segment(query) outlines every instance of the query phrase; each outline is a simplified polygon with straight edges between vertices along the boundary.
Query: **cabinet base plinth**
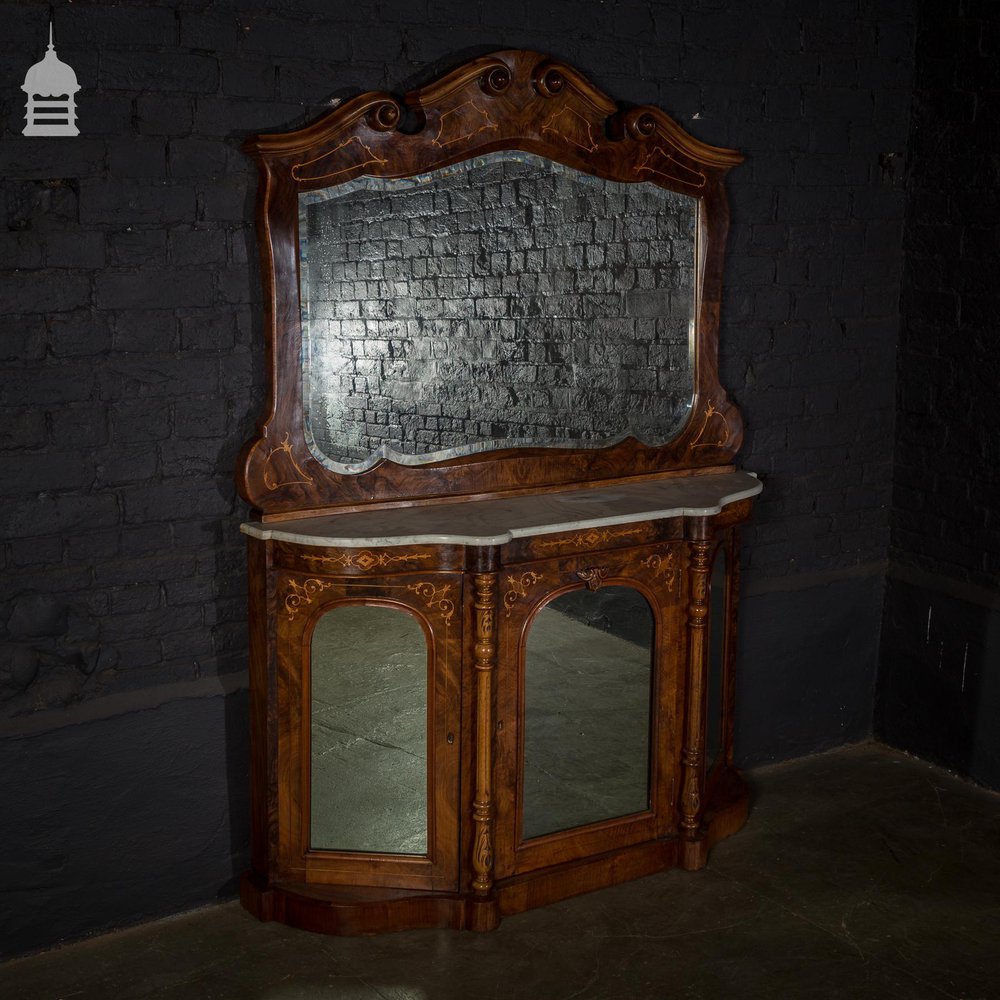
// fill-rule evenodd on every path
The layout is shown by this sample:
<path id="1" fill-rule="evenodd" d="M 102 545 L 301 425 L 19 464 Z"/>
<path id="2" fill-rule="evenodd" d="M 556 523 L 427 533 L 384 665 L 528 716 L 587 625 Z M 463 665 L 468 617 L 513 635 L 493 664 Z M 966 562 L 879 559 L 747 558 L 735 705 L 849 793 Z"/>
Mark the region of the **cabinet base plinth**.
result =
<path id="1" fill-rule="evenodd" d="M 495 900 L 472 899 L 455 893 L 356 886 L 320 886 L 301 883 L 275 883 L 268 886 L 252 872 L 245 872 L 241 880 L 241 904 L 261 921 L 277 921 L 297 928 L 331 935 L 356 936 L 419 928 L 438 928 L 492 930 L 499 924 L 499 911 Z"/>
<path id="2" fill-rule="evenodd" d="M 434 927 L 474 931 L 493 931 L 504 917 L 676 867 L 691 871 L 705 867 L 710 847 L 739 830 L 748 816 L 749 798 L 743 778 L 733 768 L 720 768 L 708 778 L 704 818 L 696 840 L 666 838 L 498 880 L 489 897 L 416 889 L 399 889 L 371 886 L 336 886 L 310 885 L 303 882 L 276 882 L 268 885 L 265 879 L 249 870 L 240 881 L 240 902 L 259 920 L 271 920 L 321 934 L 360 935 Z"/>
<path id="3" fill-rule="evenodd" d="M 484 932 L 496 929 L 502 918 L 564 899 L 677 867 L 688 870 L 704 868 L 712 845 L 738 831 L 747 819 L 749 803 L 748 790 L 740 774 L 732 768 L 718 768 L 708 779 L 703 820 L 696 840 L 669 838 L 640 844 L 499 880 L 489 897 L 425 890 L 280 882 L 270 884 L 250 870 L 241 879 L 241 904 L 261 921 L 277 921 L 301 929 L 333 935 L 355 936 L 421 928 L 447 928 Z"/>
<path id="4" fill-rule="evenodd" d="M 682 841 L 679 853 L 678 866 L 685 870 L 694 871 L 704 868 L 707 862 L 710 849 L 718 842 L 739 831 L 746 822 L 749 811 L 749 793 L 745 781 L 734 767 L 720 766 L 711 773 L 706 784 L 706 803 L 697 837 Z"/>

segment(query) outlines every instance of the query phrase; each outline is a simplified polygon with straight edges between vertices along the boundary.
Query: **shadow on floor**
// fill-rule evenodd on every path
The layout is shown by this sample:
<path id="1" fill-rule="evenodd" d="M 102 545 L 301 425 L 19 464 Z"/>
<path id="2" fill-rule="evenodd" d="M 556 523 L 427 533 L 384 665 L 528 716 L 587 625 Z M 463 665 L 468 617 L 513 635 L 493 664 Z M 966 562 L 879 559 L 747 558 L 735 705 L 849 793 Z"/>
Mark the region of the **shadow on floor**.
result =
<path id="1" fill-rule="evenodd" d="M 713 851 L 708 869 L 699 873 L 667 872 L 510 918 L 491 934 L 421 930 L 369 938 L 328 938 L 256 921 L 232 902 L 0 965 L 0 995 L 13 1000 L 117 1000 L 210 998 L 214 1000 L 441 1000 L 503 997 L 536 1000 L 607 1000 L 755 998 L 995 998 L 1000 996 L 1000 796 L 963 782 L 938 768 L 872 743 L 753 771 L 754 807 L 745 830 Z"/>

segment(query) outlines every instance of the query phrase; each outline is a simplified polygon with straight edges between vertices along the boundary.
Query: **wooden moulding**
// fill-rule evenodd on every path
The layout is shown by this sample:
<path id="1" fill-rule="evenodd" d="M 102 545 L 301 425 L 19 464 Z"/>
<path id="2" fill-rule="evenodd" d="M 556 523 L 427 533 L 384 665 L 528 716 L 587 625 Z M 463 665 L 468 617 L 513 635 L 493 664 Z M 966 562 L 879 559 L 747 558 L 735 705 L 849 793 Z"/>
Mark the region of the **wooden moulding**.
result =
<path id="1" fill-rule="evenodd" d="M 243 148 L 258 164 L 257 228 L 263 280 L 267 345 L 267 403 L 255 435 L 243 446 L 237 468 L 237 489 L 261 517 L 372 503 L 536 489 L 728 465 L 739 450 L 743 434 L 741 417 L 718 380 L 718 336 L 722 270 L 728 213 L 723 177 L 743 157 L 735 151 L 706 145 L 689 135 L 662 110 L 651 106 L 622 109 L 573 68 L 534 51 L 505 50 L 473 60 L 399 99 L 377 91 L 355 97 L 303 128 L 291 132 L 250 137 Z M 309 449 L 304 428 L 298 269 L 298 193 L 332 187 L 365 175 L 394 178 L 420 174 L 489 152 L 514 149 L 533 153 L 596 176 L 623 182 L 647 181 L 698 199 L 694 396 L 689 419 L 673 441 L 651 446 L 630 438 L 610 447 L 575 450 L 525 447 L 471 455 L 419 466 L 400 465 L 386 459 L 360 474 L 340 474 L 327 467 Z M 400 130 L 406 119 L 417 124 L 409 131 Z"/>
<path id="2" fill-rule="evenodd" d="M 729 766 L 715 769 L 708 784 L 702 839 L 690 845 L 676 838 L 657 839 L 497 881 L 490 897 L 481 900 L 470 894 L 356 886 L 326 886 L 276 882 L 269 885 L 251 870 L 241 880 L 241 904 L 259 920 L 281 922 L 301 929 L 330 934 L 353 936 L 420 928 L 445 928 L 484 931 L 495 929 L 501 919 L 540 906 L 677 867 L 696 869 L 704 866 L 710 847 L 743 827 L 748 813 L 748 793 L 741 775 Z"/>
<path id="3" fill-rule="evenodd" d="M 284 542 L 250 540 L 256 600 L 269 602 L 278 633 L 269 641 L 258 636 L 252 704 L 255 783 L 271 791 L 253 799 L 254 864 L 241 883 L 241 902 L 257 917 L 323 933 L 357 935 L 423 927 L 489 931 L 508 915 L 674 867 L 702 869 L 713 844 L 742 828 L 748 813 L 748 790 L 732 761 L 733 642 L 735 637 L 737 526 L 731 523 L 750 512 L 740 501 L 713 517 L 684 518 L 682 537 L 633 545 L 623 536 L 607 550 L 556 555 L 530 563 L 507 564 L 505 547 L 467 547 L 464 571 L 414 572 L 407 559 L 381 567 L 376 550 L 311 549 Z M 524 635 L 537 609 L 556 592 L 617 584 L 635 586 L 651 601 L 656 621 L 653 760 L 651 813 L 625 816 L 519 843 L 517 789 L 522 782 L 518 737 Z M 424 623 L 433 664 L 432 751 L 434 802 L 430 855 L 425 859 L 310 851 L 302 832 L 311 793 L 302 768 L 307 759 L 306 658 L 300 658 L 312 622 L 330 608 L 356 602 L 399 605 Z M 727 553 L 723 738 L 718 757 L 706 775 L 704 763 L 707 589 L 713 551 Z M 315 577 L 285 566 L 314 553 L 334 559 L 327 572 Z M 373 576 L 356 575 L 352 553 L 368 566 L 376 563 Z M 424 554 L 425 545 L 392 549 L 397 556 Z M 269 680 L 278 684 L 270 713 L 264 711 Z"/>
<path id="4" fill-rule="evenodd" d="M 257 224 L 264 291 L 267 380 L 266 408 L 237 465 L 237 486 L 258 519 L 285 522 L 308 514 L 423 504 L 455 496 L 467 501 L 672 476 L 697 476 L 729 471 L 743 439 L 742 418 L 718 380 L 719 307 L 728 209 L 723 179 L 742 156 L 695 140 L 658 107 L 621 108 L 574 68 L 536 52 L 507 50 L 476 58 L 400 99 L 381 92 L 362 93 L 297 131 L 249 138 L 243 147 L 259 166 Z M 741 498 L 712 515 L 653 516 L 638 522 L 558 521 L 581 527 L 513 538 L 508 544 L 429 533 L 417 541 L 329 536 L 337 545 L 253 538 L 249 541 L 252 867 L 240 883 L 242 904 L 258 917 L 328 934 L 365 934 L 424 926 L 491 930 L 507 915 L 673 867 L 701 868 L 713 843 L 741 828 L 748 811 L 747 787 L 732 761 L 738 525 L 750 515 L 752 500 Z M 524 151 L 615 182 L 650 182 L 697 200 L 693 403 L 687 423 L 671 441 L 657 446 L 631 439 L 603 448 L 510 448 L 421 465 L 382 461 L 358 475 L 337 473 L 310 451 L 304 422 L 297 196 L 367 176 L 402 179 L 502 149 Z M 536 612 L 557 593 L 616 584 L 632 585 L 650 602 L 655 623 L 648 810 L 524 840 L 519 791 L 522 783 L 525 637 Z M 310 846 L 311 628 L 330 609 L 352 603 L 394 608 L 418 621 L 428 648 L 428 847 L 425 855 L 387 855 Z M 722 546 L 728 554 L 721 753 L 705 773 L 709 587 L 712 553 Z"/>

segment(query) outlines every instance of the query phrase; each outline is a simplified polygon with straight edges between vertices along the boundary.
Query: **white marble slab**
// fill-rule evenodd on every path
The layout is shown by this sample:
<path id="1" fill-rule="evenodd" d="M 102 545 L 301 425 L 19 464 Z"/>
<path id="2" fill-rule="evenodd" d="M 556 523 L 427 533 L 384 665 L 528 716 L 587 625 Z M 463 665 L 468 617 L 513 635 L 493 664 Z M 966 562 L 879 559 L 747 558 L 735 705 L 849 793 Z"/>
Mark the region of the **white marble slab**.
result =
<path id="1" fill-rule="evenodd" d="M 274 523 L 246 522 L 240 530 L 253 537 L 316 546 L 352 548 L 438 543 L 481 546 L 506 544 L 515 538 L 680 516 L 711 516 L 728 504 L 759 494 L 763 487 L 754 474 L 743 472 L 688 476 L 545 494 L 533 494 L 499 499 L 439 502 L 424 506 L 405 507 L 303 518 Z"/>

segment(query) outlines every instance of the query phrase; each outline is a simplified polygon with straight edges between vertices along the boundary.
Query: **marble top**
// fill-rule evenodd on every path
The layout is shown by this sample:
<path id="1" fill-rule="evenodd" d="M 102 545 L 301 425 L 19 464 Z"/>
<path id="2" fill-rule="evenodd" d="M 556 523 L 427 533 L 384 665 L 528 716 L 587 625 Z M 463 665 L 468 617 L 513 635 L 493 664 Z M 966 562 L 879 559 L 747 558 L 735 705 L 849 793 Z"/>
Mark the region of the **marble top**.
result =
<path id="1" fill-rule="evenodd" d="M 548 534 L 586 528 L 683 516 L 708 516 L 719 513 L 725 505 L 759 494 L 763 487 L 755 475 L 742 471 L 621 484 L 484 500 L 446 501 L 431 504 L 299 518 L 271 523 L 249 522 L 241 524 L 241 531 L 253 537 L 307 545 L 349 548 L 437 543 L 481 546 L 506 544 L 515 538 Z"/>

